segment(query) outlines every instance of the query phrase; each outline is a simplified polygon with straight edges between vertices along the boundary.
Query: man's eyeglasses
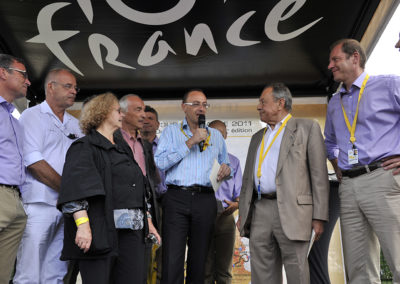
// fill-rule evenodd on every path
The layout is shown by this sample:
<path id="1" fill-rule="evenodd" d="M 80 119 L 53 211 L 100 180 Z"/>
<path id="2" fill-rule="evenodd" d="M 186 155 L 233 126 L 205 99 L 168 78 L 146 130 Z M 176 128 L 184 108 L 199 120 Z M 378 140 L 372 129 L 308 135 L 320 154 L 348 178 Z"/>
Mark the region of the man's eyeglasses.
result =
<path id="1" fill-rule="evenodd" d="M 201 106 L 205 108 L 206 109 L 208 109 L 210 106 L 210 104 L 206 103 L 202 103 L 202 104 L 199 102 L 194 102 L 192 103 L 185 103 L 183 104 L 188 105 L 196 108 Z"/>
<path id="2" fill-rule="evenodd" d="M 16 71 L 20 73 L 23 77 L 24 79 L 28 79 L 28 75 L 26 70 L 22 70 L 17 68 L 11 67 L 2 67 L 9 70 L 11 70 Z"/>
<path id="3" fill-rule="evenodd" d="M 74 89 L 77 93 L 80 91 L 80 87 L 79 89 L 78 87 L 68 83 L 69 84 L 64 84 L 54 81 L 53 81 L 50 83 L 58 84 L 65 88 L 65 89 L 69 90 Z"/>

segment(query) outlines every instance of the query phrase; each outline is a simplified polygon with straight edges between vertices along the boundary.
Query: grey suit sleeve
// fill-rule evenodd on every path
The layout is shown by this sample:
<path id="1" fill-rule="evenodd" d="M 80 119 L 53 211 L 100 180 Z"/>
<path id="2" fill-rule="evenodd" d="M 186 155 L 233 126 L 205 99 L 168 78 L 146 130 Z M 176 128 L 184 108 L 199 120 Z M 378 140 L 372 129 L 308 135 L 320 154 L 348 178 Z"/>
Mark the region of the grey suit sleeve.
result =
<path id="1" fill-rule="evenodd" d="M 307 147 L 309 171 L 310 175 L 311 184 L 313 199 L 313 219 L 328 221 L 329 209 L 329 183 L 327 170 L 326 157 L 326 152 L 323 137 L 318 123 L 314 121 L 311 128 L 309 140 Z"/>

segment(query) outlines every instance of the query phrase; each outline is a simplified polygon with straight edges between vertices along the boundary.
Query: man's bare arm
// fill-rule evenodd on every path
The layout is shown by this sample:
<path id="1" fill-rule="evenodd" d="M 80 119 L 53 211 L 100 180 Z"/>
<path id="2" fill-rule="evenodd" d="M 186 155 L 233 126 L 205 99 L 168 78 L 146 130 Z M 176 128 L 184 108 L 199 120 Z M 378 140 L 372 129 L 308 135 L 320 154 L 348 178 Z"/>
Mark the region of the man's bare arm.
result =
<path id="1" fill-rule="evenodd" d="M 29 172 L 31 173 L 34 178 L 43 183 L 54 190 L 54 191 L 59 192 L 60 190 L 61 181 L 61 177 L 45 160 L 41 160 L 29 166 L 28 167 Z"/>

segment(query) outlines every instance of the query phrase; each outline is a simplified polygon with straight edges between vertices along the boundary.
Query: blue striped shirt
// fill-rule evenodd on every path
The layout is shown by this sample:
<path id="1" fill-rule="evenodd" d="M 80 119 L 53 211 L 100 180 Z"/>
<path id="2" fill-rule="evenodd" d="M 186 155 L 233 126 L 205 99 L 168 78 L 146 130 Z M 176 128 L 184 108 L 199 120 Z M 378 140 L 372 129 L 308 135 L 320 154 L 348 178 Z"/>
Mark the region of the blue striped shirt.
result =
<path id="1" fill-rule="evenodd" d="M 185 118 L 183 123 L 175 124 L 171 125 L 164 129 L 161 135 L 155 156 L 155 162 L 160 170 L 166 171 L 166 184 L 173 184 L 179 186 L 190 186 L 194 185 L 211 186 L 209 175 L 215 158 L 220 164 L 224 163 L 229 166 L 229 159 L 225 142 L 219 131 L 212 128 L 207 128 L 210 135 L 210 145 L 201 153 L 198 145 L 194 145 L 189 149 L 185 142 L 189 139 L 181 132 L 181 127 L 188 137 L 192 137 L 192 134 Z M 232 176 L 232 168 L 231 173 Z"/>

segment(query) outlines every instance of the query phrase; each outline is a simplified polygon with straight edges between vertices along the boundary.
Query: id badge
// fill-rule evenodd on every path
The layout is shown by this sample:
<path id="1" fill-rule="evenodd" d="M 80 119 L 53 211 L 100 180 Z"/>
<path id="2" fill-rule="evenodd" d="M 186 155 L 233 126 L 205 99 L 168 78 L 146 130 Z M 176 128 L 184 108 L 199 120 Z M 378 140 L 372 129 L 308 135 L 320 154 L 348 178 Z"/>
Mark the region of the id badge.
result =
<path id="1" fill-rule="evenodd" d="M 348 150 L 348 162 L 350 165 L 357 164 L 358 162 L 358 150 L 357 148 L 353 148 L 353 149 Z"/>

